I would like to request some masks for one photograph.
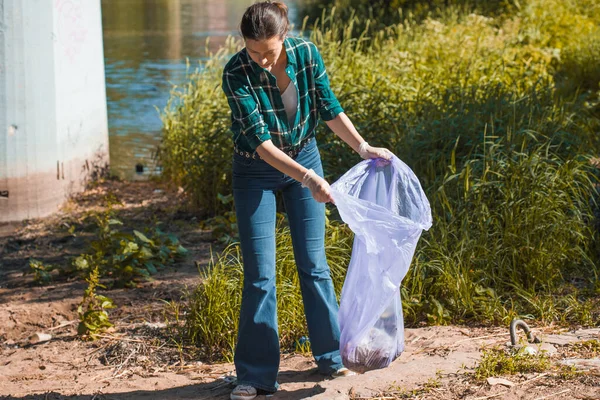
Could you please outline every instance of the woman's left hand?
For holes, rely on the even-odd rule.
[[[391,151],[386,148],[378,147],[374,147],[370,146],[367,142],[363,142],[359,147],[358,152],[363,159],[367,159],[382,158],[389,161],[392,158],[393,154]]]

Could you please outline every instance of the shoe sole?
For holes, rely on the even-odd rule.
[[[250,395],[246,396],[242,395],[235,395],[231,394],[230,396],[230,400],[252,400],[256,398],[258,396],[256,395]]]

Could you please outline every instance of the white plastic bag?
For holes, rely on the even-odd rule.
[[[343,287],[340,304],[339,319],[341,333],[340,350],[344,365],[350,369],[360,372],[386,367],[401,354],[404,348],[404,330],[400,291],[400,285],[409,268],[418,241],[423,229],[428,230],[432,223],[430,206],[418,180],[410,168],[395,156],[390,161],[375,159],[362,161],[350,170],[332,185],[332,194],[341,217],[349,226],[355,234],[351,260]]]

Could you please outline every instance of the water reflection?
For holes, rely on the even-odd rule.
[[[190,65],[195,66],[206,54],[206,37],[211,36],[209,50],[214,52],[224,43],[227,36],[237,34],[238,24],[245,9],[255,1],[251,0],[102,0],[102,14],[110,144],[111,168],[114,174],[130,179],[136,179],[140,176],[135,173],[135,165],[141,162],[145,167],[144,177],[154,170],[152,155],[160,139],[162,125],[159,114],[166,104],[172,85],[183,82],[186,74],[186,58],[190,59]],[[290,18],[297,26],[299,20],[296,9],[297,1],[286,1],[290,9]]]

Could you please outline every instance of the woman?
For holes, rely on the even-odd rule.
[[[281,2],[258,2],[248,8],[243,16],[240,28],[246,47],[232,57],[224,69],[222,86],[231,109],[234,145],[233,174],[233,189],[244,267],[244,281],[237,347],[234,358],[239,385],[231,393],[232,400],[250,400],[263,393],[276,392],[280,355],[277,320],[275,280],[275,255],[276,191],[282,192],[290,229],[300,281],[312,351],[320,372],[334,376],[346,375],[350,372],[343,367],[339,353],[339,328],[337,318],[338,307],[324,248],[325,220],[325,202],[332,202],[329,184],[324,180],[321,160],[313,134],[320,115],[332,131],[364,158],[391,158],[389,150],[369,146],[355,129],[332,92],[322,59],[314,44],[303,39],[287,37],[289,25],[286,6]]]

